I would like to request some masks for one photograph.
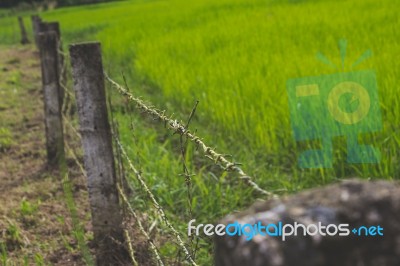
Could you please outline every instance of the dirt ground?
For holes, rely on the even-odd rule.
[[[57,170],[46,167],[45,134],[43,118],[43,107],[41,87],[41,77],[37,51],[32,47],[16,47],[0,47],[0,261],[2,265],[85,265],[80,252],[74,232],[74,228],[69,210],[66,204],[61,177]],[[90,231],[90,217],[84,179],[79,169],[73,162],[69,161],[72,190],[80,221],[85,232],[84,237],[87,242],[92,238]]]

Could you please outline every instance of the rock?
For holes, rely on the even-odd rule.
[[[348,224],[348,235],[342,237],[337,234],[333,236],[309,235],[304,236],[300,227],[298,236],[287,236],[284,242],[280,236],[268,236],[255,235],[252,239],[247,241],[245,236],[215,236],[215,265],[220,266],[321,266],[389,266],[400,265],[400,188],[399,183],[384,181],[364,181],[355,179],[345,181],[322,188],[313,189],[283,198],[254,204],[250,209],[240,213],[228,216],[220,223],[227,224],[237,221],[242,224],[255,224],[261,221],[264,226],[271,223],[277,224],[280,220],[284,224],[302,223],[306,226],[320,222],[322,226],[333,224],[337,226],[330,226],[330,233],[334,233],[334,229],[340,224]],[[352,232],[354,228],[359,230]],[[276,232],[270,228],[270,232]]]

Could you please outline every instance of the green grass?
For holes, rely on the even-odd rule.
[[[64,200],[68,209],[70,213],[72,224],[72,235],[75,239],[78,245],[77,245],[82,256],[82,258],[86,265],[91,266],[95,265],[94,260],[90,252],[87,242],[88,242],[85,235],[85,231],[81,222],[79,219],[77,206],[75,202],[73,193],[73,189],[66,163],[65,157],[63,156],[59,159],[60,173],[62,177],[62,183],[64,195]],[[66,240],[64,240],[64,244],[69,251],[71,248]],[[61,223],[65,222],[61,218]]]
[[[0,127],[0,152],[1,152],[5,151],[11,147],[13,143],[12,136],[12,135],[8,128]]]
[[[349,71],[352,63],[367,49],[372,49],[375,56],[353,70],[374,68],[377,72],[384,124],[383,132],[375,135],[375,144],[383,149],[393,150],[400,141],[395,136],[399,119],[393,109],[400,104],[396,93],[399,68],[395,58],[400,49],[398,42],[399,32],[394,30],[399,24],[397,17],[398,7],[390,1],[384,1],[378,5],[371,1],[311,1],[294,2],[262,1],[224,0],[217,3],[210,1],[194,1],[189,4],[182,1],[135,1],[101,5],[97,7],[63,9],[42,15],[47,19],[60,21],[65,42],[99,39],[103,44],[105,67],[118,79],[120,71],[124,71],[136,87],[138,94],[151,95],[153,100],[172,111],[187,114],[196,99],[200,100],[198,115],[199,132],[211,142],[222,148],[232,147],[227,152],[237,155],[235,159],[245,162],[258,160],[258,163],[270,163],[281,166],[291,175],[299,170],[293,162],[297,149],[291,133],[285,84],[288,78],[319,75],[336,72],[315,59],[316,51],[323,51],[335,64],[341,64],[336,42],[341,38],[346,38],[349,44],[345,70]],[[328,171],[327,175],[342,176],[337,169],[346,168],[349,173],[365,176],[394,177],[392,154],[385,154],[381,166],[386,170],[364,171],[362,166],[347,166],[342,158],[337,158],[335,171]]]
[[[20,37],[18,22],[16,17],[9,16],[5,16],[5,13],[3,13],[4,17],[3,18],[0,14],[0,22],[2,30],[1,29],[0,38],[0,43],[3,44],[14,44],[18,42]],[[27,26],[27,24],[24,25]]]
[[[395,179],[399,177],[400,135],[399,63],[396,59],[400,53],[399,13],[400,7],[395,1],[385,0],[378,2],[371,0],[332,1],[224,0],[219,1],[203,0],[187,1],[174,0],[170,1],[131,1],[61,9],[41,14],[47,21],[60,21],[64,43],[98,40],[102,42],[104,66],[112,77],[122,82],[121,72],[125,73],[133,93],[150,100],[158,106],[175,113],[178,119],[186,120],[195,100],[201,100],[196,116],[191,126],[212,146],[216,146],[218,151],[234,155],[233,160],[244,163],[244,168],[264,188],[292,192],[329,183],[347,177]],[[377,75],[383,124],[382,132],[361,136],[362,141],[371,142],[382,151],[382,162],[377,165],[348,165],[345,159],[345,137],[334,138],[335,161],[333,169],[299,169],[295,162],[299,152],[314,143],[296,143],[292,137],[286,88],[286,81],[291,78],[337,73],[316,59],[315,54],[320,51],[336,64],[340,66],[340,57],[336,42],[345,37],[348,42],[345,71],[350,71],[352,63],[367,49],[372,49],[374,56],[352,70],[374,69]],[[177,136],[170,137],[163,127],[141,117],[135,109],[132,119],[125,111],[120,97],[114,95],[116,118],[119,122],[121,136],[135,162],[140,165],[148,183],[182,234],[186,233],[186,224],[189,220],[186,190],[179,153],[179,141]],[[230,174],[226,174],[211,165],[190,145],[188,151],[190,171],[197,174],[193,178],[192,205],[194,216],[200,222],[211,222],[226,214],[249,205],[256,197]],[[15,18],[5,18],[0,21],[0,43],[9,44],[18,41]],[[149,211],[150,203],[139,188],[132,199],[135,207],[153,217],[155,213]],[[201,240],[198,260],[201,265],[210,264],[211,239]],[[163,254],[173,258],[176,251],[173,244],[161,241]],[[160,224],[160,235],[167,235]],[[134,124],[133,134],[130,129],[131,118]]]

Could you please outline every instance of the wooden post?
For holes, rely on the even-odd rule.
[[[26,31],[23,20],[23,18],[19,16],[18,19],[21,35],[21,44],[28,44],[29,42]]]
[[[37,48],[39,48],[38,36],[39,32],[39,23],[41,22],[41,18],[37,15],[32,15],[31,17],[32,29],[33,33],[33,37],[35,41]]]
[[[63,132],[61,110],[61,106],[59,92],[58,63],[57,50],[57,36],[55,32],[43,32],[45,33],[40,33],[38,38],[40,50],[42,77],[44,100],[45,118],[46,140],[48,164],[52,166],[59,165],[64,158],[64,151]]]
[[[124,248],[116,244],[116,240],[123,242],[122,217],[120,211],[118,194],[116,186],[116,176],[114,159],[112,146],[111,131],[108,118],[100,43],[86,43],[82,44],[74,44],[69,47],[77,106],[84,153],[84,166],[87,173],[87,184],[91,209],[93,230],[94,234],[94,242],[97,248],[97,265],[119,265],[121,258],[126,257],[126,252]]]

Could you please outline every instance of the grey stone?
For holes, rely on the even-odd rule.
[[[365,181],[354,179],[323,187],[305,191],[279,199],[256,203],[246,211],[228,216],[220,222],[226,224],[236,222],[254,224],[260,221],[264,224],[283,222],[283,224],[292,224],[296,222],[308,225],[321,223],[321,225],[347,223],[350,230],[363,226],[381,226],[383,230],[383,236],[359,236],[351,233],[347,236],[322,236],[318,234],[313,236],[306,235],[290,236],[284,241],[279,237],[257,235],[252,239],[247,241],[245,236],[216,236],[215,241],[215,265],[220,266],[310,266],[324,265],[331,266],[389,266],[400,265],[400,183],[387,181]]]

